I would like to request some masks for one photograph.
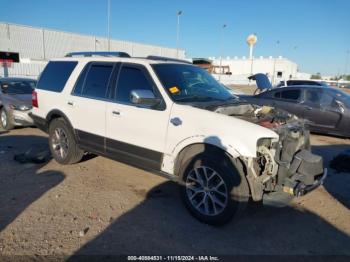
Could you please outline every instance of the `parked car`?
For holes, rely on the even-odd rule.
[[[329,87],[329,86],[326,82],[322,81],[312,80],[287,80],[285,81],[280,81],[280,83],[275,86],[277,87],[294,86],[300,85],[305,86],[316,86],[325,87]]]
[[[272,205],[286,205],[293,197],[303,195],[322,184],[327,174],[323,167],[322,158],[310,152],[308,131],[304,127],[304,123],[292,115],[277,111],[272,108],[262,108],[242,102],[219,83],[206,71],[196,66],[173,59],[157,57],[140,58],[124,57],[73,57],[51,60],[43,71],[33,94],[33,109],[32,116],[37,126],[49,133],[49,146],[55,160],[61,164],[71,164],[79,162],[86,151],[105,156],[165,176],[179,182],[183,201],[191,213],[201,221],[211,224],[223,224],[242,211],[250,198]]]
[[[304,85],[302,86],[291,86],[280,88],[274,88],[253,96],[242,95],[241,98],[253,103],[261,105],[267,105],[279,108],[287,111],[301,118],[309,120],[310,131],[319,133],[337,135],[346,137],[350,137],[350,96],[347,94],[337,89],[331,87],[311,86]],[[257,81],[257,84],[261,83],[264,81]],[[259,77],[264,77],[264,75],[260,75]]]
[[[32,107],[31,102],[31,98],[32,92],[36,84],[36,80],[32,79],[22,78],[11,78],[8,77],[4,78],[0,78],[0,117],[1,119],[0,124],[3,129],[8,130],[12,129],[16,126],[24,126],[33,125],[33,120],[28,114]]]

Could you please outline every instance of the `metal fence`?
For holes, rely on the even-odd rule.
[[[69,52],[82,51],[107,51],[108,47],[108,39],[106,38],[88,35],[84,35],[65,32],[53,30],[6,23],[0,23],[0,51],[18,52],[22,61],[19,63],[14,63],[12,67],[7,69],[10,76],[24,76],[37,77],[40,73],[48,60],[57,57],[62,57]],[[158,46],[118,40],[110,39],[110,51],[123,51],[128,53],[132,56],[143,56],[154,55],[172,57],[177,57],[177,50],[174,48],[170,48]],[[179,58],[185,58],[185,50],[179,50]],[[0,76],[4,76],[5,70],[0,70]]]

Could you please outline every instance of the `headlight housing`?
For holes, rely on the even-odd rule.
[[[25,105],[10,105],[11,109],[15,110],[24,111],[30,110],[32,107]]]

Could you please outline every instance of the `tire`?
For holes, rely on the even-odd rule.
[[[54,159],[59,163],[65,165],[77,163],[81,160],[85,152],[79,148],[75,138],[75,136],[69,124],[62,118],[55,118],[50,122],[49,129],[49,145],[51,153]]]
[[[3,129],[7,131],[8,131],[14,128],[14,124],[11,122],[11,118],[7,111],[6,112],[5,108],[1,108],[0,111],[0,124]]]
[[[238,161],[234,161],[235,165],[225,156],[216,156],[212,154],[204,153],[194,157],[187,161],[187,165],[183,168],[184,172],[180,172],[180,178],[182,182],[180,189],[182,199],[185,205],[193,216],[202,222],[212,225],[218,226],[226,224],[235,217],[239,216],[245,208],[249,200],[249,187],[243,171],[242,164]],[[204,192],[200,192],[201,184],[192,179],[197,177],[199,181],[199,176],[207,187],[204,187]],[[206,170],[209,183],[206,184],[203,180],[205,177],[205,170]],[[222,182],[222,185],[216,189],[214,188]],[[206,201],[202,202],[205,194]]]

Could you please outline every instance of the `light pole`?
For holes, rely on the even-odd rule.
[[[177,12],[177,35],[176,42],[177,54],[177,58],[179,58],[179,42],[180,26],[180,16],[182,15],[182,11],[181,10]]]
[[[108,0],[108,9],[107,7],[108,11],[107,9],[108,15],[107,14],[108,19],[108,23],[107,27],[108,35],[108,51],[110,51],[110,3],[111,5],[110,0]]]
[[[227,24],[223,24],[221,32],[220,50],[220,65],[219,70],[220,68],[219,75],[219,82],[221,79],[221,75],[223,72],[222,68],[222,64],[223,48],[224,34],[224,30],[227,26]]]
[[[274,86],[275,81],[275,77],[276,63],[276,56],[274,59],[273,72],[272,83]],[[279,49],[277,48],[280,42],[278,39],[276,42],[276,50]]]

